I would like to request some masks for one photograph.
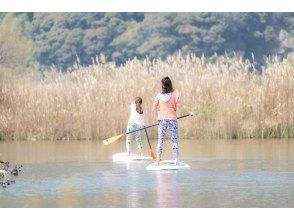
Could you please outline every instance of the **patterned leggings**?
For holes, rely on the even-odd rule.
[[[130,152],[130,147],[131,143],[132,135],[135,133],[135,137],[137,145],[137,148],[140,149],[142,148],[142,142],[141,135],[141,131],[139,131],[133,133],[127,134],[126,143],[126,149],[129,154]],[[133,131],[141,128],[142,127],[137,124],[132,122],[131,121],[128,125],[127,130],[127,132]]]
[[[179,154],[178,139],[178,124],[177,120],[172,120],[166,119],[160,121],[158,129],[158,144],[156,149],[158,157],[161,158],[162,153],[163,149],[163,145],[166,137],[166,132],[168,128],[171,132],[171,139],[173,152],[177,158]]]

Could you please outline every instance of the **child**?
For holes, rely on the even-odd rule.
[[[157,162],[159,163],[161,160],[163,146],[167,129],[171,130],[171,136],[172,146],[173,152],[175,156],[175,165],[178,161],[179,152],[178,139],[178,125],[176,112],[177,108],[184,106],[180,98],[178,91],[174,91],[171,81],[169,77],[164,77],[161,82],[162,84],[162,92],[157,94],[153,106],[154,109],[158,111],[158,118],[159,122],[158,133],[158,144],[156,149],[157,153]]]
[[[140,97],[136,97],[134,101],[130,104],[131,112],[129,119],[127,130],[127,132],[133,131],[141,128],[145,125],[143,112],[142,103],[142,98]],[[137,145],[138,153],[141,157],[142,155],[142,146],[141,131],[136,131],[138,132],[134,132]],[[129,133],[131,134],[127,134],[126,143],[126,149],[129,156],[130,154],[130,147],[132,135],[134,133]]]

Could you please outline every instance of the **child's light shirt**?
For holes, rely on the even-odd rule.
[[[131,111],[131,113],[129,119],[129,123],[131,122],[136,124],[140,126],[145,126],[144,115],[144,113],[141,114],[136,111],[136,104],[131,103],[133,104],[130,105]]]

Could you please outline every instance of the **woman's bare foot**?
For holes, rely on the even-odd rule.
[[[175,158],[174,163],[176,166],[178,163],[178,158]]]
[[[143,154],[142,149],[138,149],[138,154],[139,156],[143,156]]]
[[[162,158],[157,157],[156,161],[157,165],[160,165],[161,159]]]

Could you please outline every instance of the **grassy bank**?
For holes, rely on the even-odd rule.
[[[129,115],[129,104],[135,96],[142,96],[147,123],[155,123],[157,114],[151,108],[154,97],[160,90],[160,79],[167,75],[173,80],[174,86],[180,91],[186,106],[198,115],[180,121],[180,136],[186,138],[267,138],[294,137],[294,57],[280,62],[274,60],[259,74],[252,73],[252,66],[247,62],[237,59],[218,57],[217,61],[210,63],[206,59],[193,56],[186,57],[178,56],[169,57],[166,61],[132,60],[128,62],[123,66],[117,67],[111,63],[96,63],[88,67],[77,67],[69,73],[61,74],[55,70],[44,73],[42,80],[29,80],[25,73],[23,78],[14,78],[6,74],[2,75],[0,85],[0,139],[4,140],[59,139],[101,139],[125,131],[126,126]],[[151,129],[151,136],[155,137],[157,130]]]

